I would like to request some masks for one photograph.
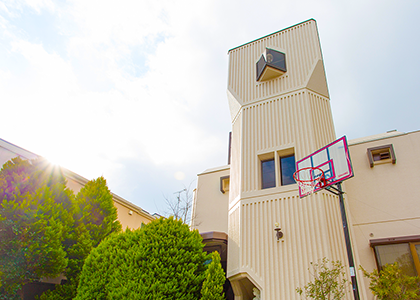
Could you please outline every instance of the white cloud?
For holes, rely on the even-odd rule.
[[[151,69],[142,79],[129,75],[119,63],[122,55],[118,50],[128,46],[114,46],[114,37],[102,37],[103,47],[87,43],[84,37],[77,36],[70,38],[69,58],[64,58],[55,53],[48,53],[42,45],[28,42],[17,38],[11,43],[11,50],[23,56],[28,63],[25,75],[28,79],[25,83],[25,88],[17,92],[9,90],[8,97],[14,99],[13,103],[25,103],[27,109],[24,114],[25,121],[36,125],[37,131],[48,132],[48,137],[54,137],[54,141],[39,140],[40,145],[32,150],[47,156],[59,152],[67,161],[66,166],[73,165],[79,170],[84,159],[90,160],[91,168],[102,169],[119,168],[112,162],[119,159],[137,157],[139,148],[154,164],[166,164],[175,162],[181,164],[201,159],[196,153],[207,155],[221,144],[215,137],[207,136],[188,119],[189,106],[200,100],[202,94],[198,86],[197,73],[187,74],[193,69],[198,56],[185,53],[185,46],[179,41],[165,43],[158,47],[157,54],[149,57]],[[87,158],[79,158],[80,163],[69,158],[85,154]],[[106,83],[107,87],[95,89],[95,84]],[[188,89],[185,85],[189,80],[194,88]],[[80,78],[87,78],[89,85],[85,84]],[[51,144],[66,145],[65,147],[56,147]],[[121,25],[122,28],[129,27],[130,23]],[[87,77],[80,76],[82,72],[86,72]],[[91,160],[98,154],[100,159]],[[84,170],[85,174],[91,174],[91,171]],[[194,61],[187,61],[194,56]],[[24,125],[21,131],[27,130]],[[25,101],[32,98],[32,102]]]
[[[55,11],[55,6],[53,1],[49,0],[3,0],[0,4],[0,10],[5,12],[11,17],[18,17],[27,7],[39,14],[44,9],[51,11]]]
[[[33,88],[36,88],[40,92],[52,94],[57,96],[77,89],[77,80],[73,73],[71,64],[65,61],[58,55],[54,53],[50,54],[39,44],[35,44],[22,40],[16,40],[11,42],[11,50],[22,55],[27,61],[33,73]],[[38,97],[45,100],[50,99],[50,97]]]
[[[77,0],[64,2],[23,0],[0,2],[0,54],[6,58],[0,66],[0,86],[2,99],[3,123],[12,125],[1,128],[1,137],[42,155],[55,156],[69,168],[89,178],[104,175],[110,179],[111,188],[127,187],[124,182],[132,182],[130,162],[138,168],[157,169],[153,174],[158,179],[143,186],[175,186],[163,180],[159,172],[168,169],[167,181],[183,173],[188,181],[205,168],[226,163],[227,139],[230,122],[226,98],[227,50],[310,18],[315,18],[318,22],[337,128],[345,133],[363,123],[364,115],[357,122],[350,116],[364,110],[372,100],[366,98],[366,91],[370,85],[379,88],[377,67],[386,62],[389,52],[377,52],[384,48],[396,46],[394,40],[403,33],[410,37],[411,49],[415,52],[418,39],[412,25],[405,28],[411,35],[401,30],[408,21],[408,10],[415,11],[413,1],[408,7],[386,0],[377,8],[369,2],[305,1],[194,1],[190,0],[170,1],[109,1]],[[38,36],[28,36],[23,25],[27,15],[43,16],[46,11],[49,17],[47,27],[57,34],[59,41],[52,38],[37,43]],[[34,34],[43,35],[43,27]],[[393,12],[398,19],[388,18]],[[143,180],[153,180],[144,174]],[[404,72],[401,68],[398,74],[403,77]],[[399,23],[404,24],[396,29],[392,29]],[[60,47],[50,43],[60,43]]]
[[[55,6],[53,1],[49,0],[24,0],[25,4],[32,8],[34,10],[38,13],[42,12],[40,11],[44,9],[45,9],[49,10],[53,12],[55,10]]]
[[[131,0],[115,2],[116,1],[92,1],[74,0],[71,11],[75,21],[80,28],[85,44],[91,44],[96,45],[100,44],[111,45],[123,49],[129,45],[135,45],[139,43],[144,43],[147,37],[155,37],[169,28],[164,19],[164,9],[166,1],[137,1]]]

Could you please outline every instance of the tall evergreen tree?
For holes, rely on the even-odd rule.
[[[109,233],[121,231],[121,226],[117,219],[117,211],[113,204],[112,196],[103,177],[88,182],[75,197],[73,192],[66,187],[66,181],[59,167],[55,167],[43,159],[36,160],[29,162],[16,157],[5,164],[0,173],[0,299],[21,299],[23,285],[38,281],[44,277],[55,277],[63,273],[67,278],[67,284],[57,286],[55,290],[44,293],[40,299],[71,299],[75,296],[81,270],[85,260],[92,248],[97,246]]]
[[[121,225],[117,218],[117,211],[113,203],[112,196],[103,177],[99,177],[98,179],[90,181],[80,190],[75,199],[74,224],[69,234],[65,243],[65,248],[69,261],[64,273],[67,279],[67,284],[56,286],[55,290],[45,292],[41,297],[41,300],[62,300],[73,299],[76,295],[80,274],[86,258],[94,247],[98,246],[103,239],[112,233],[121,231]]]
[[[218,252],[213,252],[211,255],[211,261],[207,268],[205,272],[205,279],[201,291],[201,296],[202,294],[201,300],[224,300],[223,286],[226,280],[225,274],[223,269],[221,265],[221,260],[220,256]]]
[[[19,158],[15,158],[4,165],[0,175],[0,257],[1,287],[0,299],[20,299],[23,285],[36,281],[43,277],[53,277],[59,275],[67,265],[68,260],[64,248],[63,243],[72,221],[71,214],[73,199],[73,193],[66,188],[64,178],[57,168],[53,167],[42,159],[36,160],[32,164]]]

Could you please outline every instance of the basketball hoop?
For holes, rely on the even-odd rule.
[[[324,175],[324,171],[320,168],[316,167],[306,167],[298,170],[293,174],[293,177],[299,186],[301,195],[308,195],[312,194],[317,187],[321,188],[325,186],[326,180]]]

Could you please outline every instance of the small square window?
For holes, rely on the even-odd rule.
[[[390,163],[395,164],[396,162],[396,158],[392,143],[388,145],[386,145],[377,147],[369,148],[367,149],[367,153],[371,169],[375,164]]]
[[[260,81],[265,81],[273,79],[278,77],[282,75],[287,71],[286,66],[285,58],[285,54],[279,51],[272,49],[266,48],[265,53],[260,58],[256,64],[256,80],[262,82]]]
[[[261,189],[274,188],[272,187],[294,184],[295,182],[293,175],[296,169],[295,162],[295,156],[293,153],[293,148],[272,152],[266,153],[259,156],[261,185]]]
[[[220,190],[223,194],[228,191],[229,191],[230,177],[231,176],[225,176],[220,178]]]

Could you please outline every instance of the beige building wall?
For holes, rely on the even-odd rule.
[[[215,169],[199,174],[198,186],[194,201],[195,212],[210,212],[201,216],[202,227],[196,225],[200,232],[220,229],[220,219],[213,218],[213,214],[226,214],[228,238],[228,257],[227,274],[235,294],[235,300],[253,300],[253,287],[261,291],[261,299],[300,299],[295,290],[313,279],[308,270],[310,263],[325,257],[331,260],[340,260],[346,267],[346,276],[350,281],[350,273],[338,196],[324,190],[300,200],[297,184],[281,186],[279,162],[281,157],[294,154],[296,161],[323,147],[336,139],[318,34],[315,21],[309,20],[302,23],[230,50],[229,55],[228,98],[232,121],[231,162],[230,169]],[[355,176],[343,182],[344,199],[360,299],[375,299],[369,289],[369,282],[358,269],[360,265],[369,271],[378,267],[373,246],[403,243],[409,245],[415,266],[420,275],[420,207],[414,189],[420,181],[418,150],[420,146],[420,131],[405,133],[393,131],[383,134],[349,141],[349,149]],[[287,71],[280,76],[261,81],[256,81],[256,64],[267,47],[285,53]],[[262,189],[261,162],[267,159],[274,159],[276,180],[275,187]],[[220,176],[230,175],[229,193],[221,194],[218,190]],[[378,148],[392,147],[396,160],[390,155],[373,158],[373,154],[378,155]],[[283,237],[278,240],[275,234],[276,225],[280,226]],[[350,288],[345,299],[355,299]],[[401,254],[397,250],[386,258]]]
[[[420,161],[418,154],[420,147],[420,130],[411,133],[391,132],[375,136],[349,141],[350,154],[355,174],[354,178],[345,181],[345,189],[347,194],[349,207],[349,214],[351,218],[354,236],[356,240],[359,262],[366,270],[371,271],[376,268],[375,255],[370,243],[374,239],[386,239],[401,238],[409,236],[419,235],[420,221],[420,209],[418,196],[415,190],[420,181],[420,175],[419,171]],[[371,168],[367,154],[369,148],[389,145],[393,145],[396,158],[395,165],[390,159],[376,162]],[[369,299],[375,299],[369,292]],[[364,278],[366,286],[368,282]]]
[[[217,168],[209,169],[198,175],[197,183],[197,187],[194,193],[194,198],[192,211],[191,228],[194,229],[198,229],[200,233],[211,232],[211,231],[222,232],[226,234],[228,233],[228,220],[227,216],[229,193],[228,189],[223,193],[221,190],[221,179],[229,176],[229,165]],[[200,203],[198,206],[196,199],[200,198]]]
[[[253,299],[252,287],[258,288],[263,299],[300,299],[295,289],[304,286],[311,278],[308,269],[310,262],[326,257],[332,260],[339,260],[348,265],[338,197],[325,191],[299,200],[297,184],[281,186],[278,166],[276,172],[276,188],[261,189],[261,160],[275,158],[275,165],[279,166],[279,158],[294,153],[297,161],[334,140],[335,134],[317,29],[315,21],[310,20],[233,49],[229,51],[228,96],[232,119],[232,150],[228,220],[229,230],[227,275],[235,292],[235,299]],[[286,54],[287,73],[269,81],[256,82],[255,65],[267,47]],[[278,242],[275,236],[275,223],[279,223],[285,236]]]

